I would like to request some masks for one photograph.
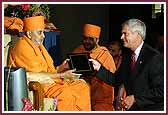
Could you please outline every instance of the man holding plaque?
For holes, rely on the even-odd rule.
[[[106,47],[101,46],[97,43],[99,43],[101,28],[101,27],[96,25],[90,24],[85,24],[83,30],[83,44],[81,45],[72,52],[75,53],[83,53],[87,52],[91,54],[90,55],[91,58],[96,60],[101,63],[102,66],[112,73],[113,73],[116,71],[116,67],[113,58]],[[91,88],[91,100],[92,110],[97,111],[113,111],[114,109],[113,105],[114,97],[114,87],[113,87],[102,81],[95,76],[93,76],[92,75],[90,84]],[[111,83],[113,81],[112,79]],[[106,77],[105,75],[104,77]]]
[[[129,48],[129,52],[123,52],[123,60],[121,66],[119,74],[118,72],[118,77],[115,75],[118,80],[115,81],[119,84],[124,84],[127,96],[123,99],[122,100],[121,106],[124,110],[133,111],[163,111],[165,107],[164,102],[164,69],[164,65],[163,58],[160,52],[153,48],[144,42],[146,38],[146,27],[145,23],[138,19],[129,19],[122,24],[121,37],[123,41],[124,45],[124,47]],[[94,67],[96,64],[96,68],[100,68],[96,75],[105,82],[109,82],[110,81],[105,81],[114,77],[114,74],[113,74],[102,67],[100,67],[100,64],[96,63],[95,62]],[[106,74],[108,78],[108,79],[101,78],[102,74]],[[135,58],[132,57],[135,56]]]

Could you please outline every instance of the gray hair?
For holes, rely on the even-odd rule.
[[[146,27],[145,23],[138,19],[130,19],[128,20],[122,24],[122,27],[126,25],[128,25],[129,29],[132,33],[137,32],[139,33],[143,40],[145,40],[146,32]]]

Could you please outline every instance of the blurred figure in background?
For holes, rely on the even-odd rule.
[[[111,55],[113,56],[116,67],[116,69],[117,69],[115,73],[116,75],[116,77],[121,77],[117,75],[120,70],[119,71],[120,67],[120,66],[122,62],[122,57],[123,59],[122,54],[122,45],[121,41],[117,40],[110,42],[107,47]],[[118,102],[120,101],[120,97],[121,93],[120,95],[121,90],[120,92],[121,88],[119,87],[124,87],[123,85],[119,86],[116,85],[114,88],[114,91],[115,99],[114,103],[116,110],[120,110],[118,108],[119,103]],[[126,95],[125,87],[122,93],[122,97],[123,99]]]
[[[112,41],[107,47],[110,53],[113,57],[116,67],[117,70],[119,68],[122,61],[122,46],[121,42],[116,40],[117,41]]]

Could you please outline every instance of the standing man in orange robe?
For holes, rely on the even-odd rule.
[[[84,26],[83,35],[83,44],[81,45],[72,52],[76,53],[89,52],[91,58],[96,60],[101,63],[101,65],[112,73],[113,73],[116,71],[116,67],[113,58],[106,47],[101,46],[98,44],[101,30],[101,27],[100,27],[96,25],[89,24],[85,24]],[[95,76],[92,76],[91,79],[91,85],[90,83],[91,89],[91,100],[92,110],[97,111],[113,111],[114,109],[113,105],[114,97],[114,87],[111,86],[102,81]],[[115,81],[111,80],[109,81],[113,81],[113,82]],[[106,77],[105,75],[104,77]]]
[[[57,110],[60,111],[89,111],[91,110],[90,103],[90,90],[87,84],[84,80],[74,80],[74,78],[76,78],[80,76],[80,74],[78,74],[72,73],[76,70],[68,70],[64,72],[60,73],[57,72],[60,71],[61,66],[66,66],[66,61],[65,61],[59,66],[55,68],[53,64],[53,60],[52,59],[42,44],[45,36],[44,35],[44,17],[42,16],[36,16],[34,17],[30,17],[23,20],[24,21],[24,25],[25,35],[18,40],[15,46],[10,52],[10,57],[9,61],[8,66],[19,67],[23,67],[29,72],[26,72],[32,76],[27,78],[29,79],[27,80],[34,80],[38,81],[43,84],[42,85],[44,90],[44,97],[55,98],[55,96],[58,100]]]

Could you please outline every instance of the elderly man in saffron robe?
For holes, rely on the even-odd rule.
[[[91,24],[86,24],[84,25],[83,36],[83,44],[81,45],[72,52],[76,53],[89,52],[91,58],[101,63],[102,66],[106,69],[113,73],[116,71],[116,67],[113,58],[106,47],[98,45],[101,29],[99,26]],[[91,87],[91,102],[92,110],[97,111],[113,111],[114,109],[113,103],[114,99],[114,87],[113,87],[102,81],[95,76],[93,77],[91,77],[91,81],[90,85]],[[113,81],[113,82],[115,81],[111,80],[109,81]],[[104,77],[106,77],[105,75]]]
[[[24,27],[25,35],[19,39],[16,43],[15,47],[10,51],[10,57],[9,61],[8,66],[19,67],[24,67],[28,72],[26,73],[31,74],[31,77],[27,79],[30,80],[34,80],[38,81],[42,84],[44,91],[44,97],[55,98],[55,96],[58,100],[58,104],[57,109],[59,111],[89,111],[91,110],[90,103],[90,90],[87,84],[84,80],[74,80],[75,78],[80,76],[80,74],[72,73],[76,70],[67,70],[61,73],[57,72],[62,70],[58,69],[67,64],[66,60],[59,66],[55,68],[53,64],[53,60],[52,59],[42,44],[45,36],[44,35],[44,17],[42,16],[34,16],[36,17],[31,17],[23,19],[24,25]]]

